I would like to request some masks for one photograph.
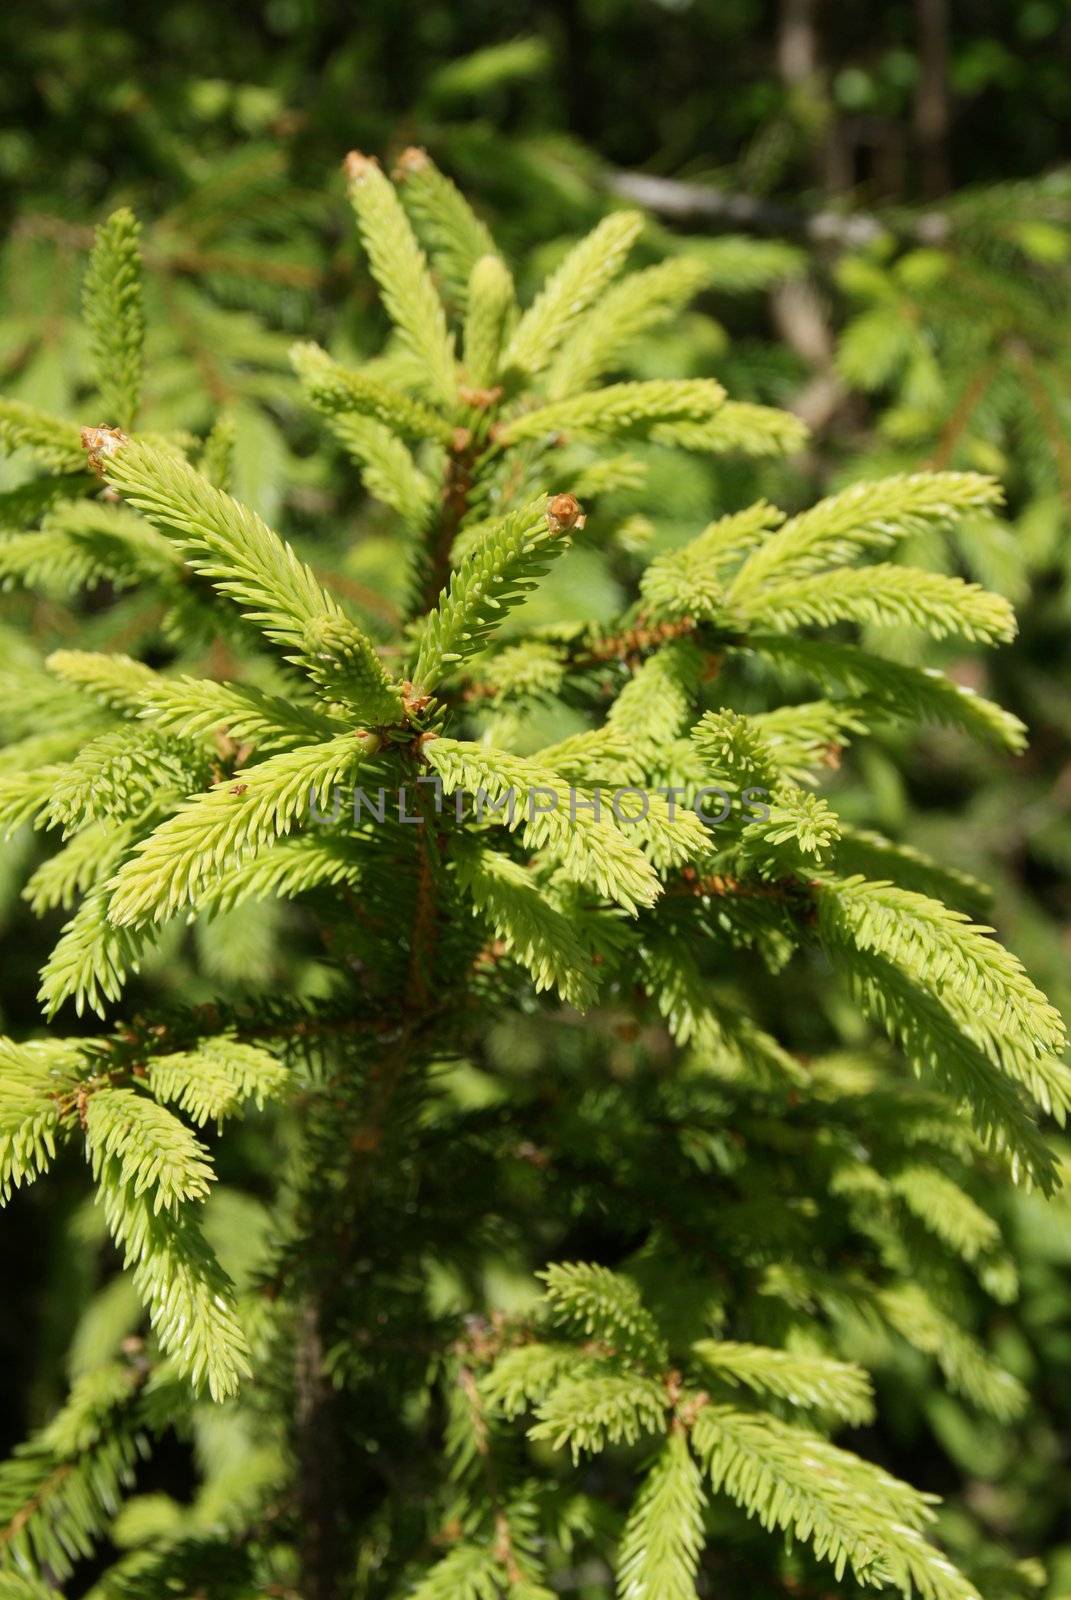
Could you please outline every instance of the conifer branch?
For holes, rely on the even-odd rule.
[[[348,190],[372,270],[383,294],[384,304],[404,341],[422,366],[429,390],[438,400],[451,404],[456,396],[456,374],[452,339],[448,336],[444,311],[433,285],[428,269],[396,192],[375,161],[354,151],[344,161]]]
[[[514,285],[507,267],[496,254],[485,254],[473,264],[467,289],[467,306],[464,330],[464,365],[469,382],[478,388],[489,388],[498,378],[503,353],[516,310]]]
[[[127,208],[114,212],[96,232],[83,290],[85,318],[92,342],[98,388],[109,425],[126,430],[133,428],[139,400],[142,378],[144,327],[140,275],[139,224]]]
[[[311,403],[335,425],[357,418],[376,422],[401,438],[415,440],[434,439],[448,446],[453,437],[453,429],[433,408],[366,374],[341,366],[315,344],[305,343],[291,347],[291,362]]]
[[[611,385],[574,398],[558,400],[524,413],[500,426],[497,437],[499,443],[506,446],[559,434],[577,438],[600,438],[643,436],[668,423],[701,422],[717,413],[724,401],[724,391],[714,379],[656,380]]]
[[[493,756],[478,745],[440,738],[424,746],[425,759],[442,781],[444,795],[458,791],[485,796],[488,820],[505,826],[510,832],[519,828],[531,849],[548,849],[569,879],[590,886],[634,914],[640,906],[652,904],[659,891],[658,879],[636,844],[606,816],[595,814],[593,802],[570,816],[569,786],[559,775],[534,762],[496,752]],[[531,800],[540,793],[557,796],[555,807],[546,810]]]
[[[119,926],[160,920],[196,897],[243,858],[247,860],[277,838],[287,833],[313,800],[323,807],[333,786],[351,779],[367,750],[376,743],[370,736],[346,734],[326,742],[285,752],[244,770],[240,781],[225,779],[189,801],[144,840],[110,883],[109,919]]]
[[[61,473],[79,473],[84,469],[85,461],[80,432],[77,425],[55,418],[15,399],[3,398],[0,402],[0,451],[7,455],[19,450],[27,450],[45,466]]]
[[[639,212],[625,211],[607,217],[572,250],[519,321],[504,356],[503,364],[533,375],[546,367],[583,312],[595,303],[603,289],[613,280],[644,225]]]
[[[781,583],[845,562],[864,552],[887,549],[910,533],[929,527],[945,528],[965,512],[999,505],[1001,493],[994,481],[976,474],[949,472],[887,478],[853,486],[789,520],[746,559],[730,588],[731,599],[741,600],[772,580]]]
[[[553,558],[567,548],[569,530],[582,520],[579,505],[569,495],[550,498],[541,497],[493,524],[451,577],[450,588],[439,597],[439,604],[423,623],[419,652],[413,668],[413,681],[421,693],[430,691],[455,665],[481,648],[489,634],[526,595]]]
[[[404,206],[412,218],[417,231],[425,240],[443,286],[452,302],[464,307],[471,275],[478,261],[485,256],[497,256],[497,249],[491,233],[452,181],[443,174],[423,149],[409,148],[398,158],[393,174]]]

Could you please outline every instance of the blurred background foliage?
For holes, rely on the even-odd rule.
[[[362,493],[353,462],[329,450],[299,399],[286,356],[294,337],[317,337],[343,358],[377,350],[384,327],[342,203],[340,156],[354,146],[393,160],[407,145],[425,145],[492,223],[526,290],[624,192],[653,207],[639,253],[652,261],[681,250],[705,263],[706,289],[673,329],[637,341],[625,367],[631,375],[717,375],[735,398],[788,406],[809,425],[809,444],[787,459],[717,457],[650,476],[571,557],[539,600],[549,616],[610,614],[638,546],[668,546],[763,492],[791,507],[857,476],[943,465],[993,471],[1006,486],[1006,515],[973,522],[926,557],[1010,595],[1022,627],[1014,646],[951,667],[1024,717],[1033,739],[1022,759],[995,763],[946,734],[845,759],[835,803],[851,820],[913,842],[994,885],[993,919],[1065,1012],[1071,1011],[1071,175],[1071,7],[1066,0],[886,0],[839,8],[816,0],[456,0],[406,7],[380,0],[269,0],[263,5],[187,0],[133,10],[115,0],[13,0],[0,75],[0,380],[7,395],[87,421],[87,354],[77,312],[92,224],[124,202],[143,218],[150,322],[146,427],[206,434],[222,413],[233,432],[232,482],[380,626],[403,578],[382,507]],[[866,1451],[949,1497],[948,1536],[977,1570],[994,1561],[991,1595],[1071,1594],[1071,1549],[1063,1523],[1071,1487],[1071,1206],[1013,1198],[1004,1219],[1020,1265],[1020,1300],[996,1306],[979,1289],[974,1318],[1035,1398],[1018,1424],[982,1423],[911,1358],[886,1374],[880,1426]],[[61,1184],[16,1199],[0,1236],[5,1449],[52,1405],[63,1381],[58,1355],[90,1292]],[[140,995],[315,983],[315,966],[277,924],[258,919],[198,942],[178,936],[140,980]],[[139,614],[136,598],[95,591],[74,598],[11,592],[0,612],[0,681],[72,634],[101,648],[156,650],[158,620]],[[0,1019],[6,1032],[34,1027],[36,972],[47,946],[19,896],[36,845],[16,839],[0,860]],[[489,1049],[536,1067],[554,1047],[521,1020]],[[17,457],[0,465],[0,527],[9,528],[24,469]],[[33,705],[0,700],[5,739],[33,733]],[[806,1049],[808,995],[782,1028]],[[907,633],[894,642],[907,659],[938,659]],[[190,669],[227,671],[214,644]]]

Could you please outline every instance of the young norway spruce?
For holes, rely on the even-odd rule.
[[[863,482],[790,516],[766,503],[723,511],[644,563],[617,529],[651,508],[644,476],[660,452],[773,454],[801,443],[793,417],[729,399],[713,379],[628,379],[627,347],[704,288],[703,265],[686,257],[628,272],[644,219],[618,210],[575,246],[525,307],[485,225],[423,152],[408,151],[392,183],[371,158],[347,158],[348,196],[393,332],[382,356],[357,368],[308,343],[292,356],[309,409],[390,513],[409,589],[406,615],[348,596],[230,493],[227,419],[206,440],[140,431],[143,335],[136,222],[118,211],[98,233],[85,294],[101,409],[87,428],[0,400],[0,440],[38,466],[4,501],[3,580],[71,601],[96,584],[153,602],[133,654],[67,645],[41,662],[7,649],[20,707],[0,775],[3,822],[51,830],[57,845],[26,886],[34,910],[68,915],[41,979],[41,1036],[0,1044],[0,1182],[6,1195],[79,1150],[111,1244],[74,1336],[68,1402],[0,1471],[0,1592],[14,1597],[85,1591],[80,1562],[113,1540],[93,1595],[373,1597],[461,1600],[888,1592],[960,1600],[978,1593],[933,1537],[935,1500],[830,1436],[874,1416],[872,1380],[911,1346],[969,1406],[1004,1421],[1022,1410],[1024,1390],[960,1316],[972,1275],[998,1303],[1015,1296],[1015,1271],[987,1203],[1013,1183],[1051,1192],[1059,1174],[1039,1119],[1063,1120],[1071,1092],[1060,1019],[983,921],[984,889],[914,850],[850,825],[818,791],[848,744],[895,724],[929,724],[1015,752],[1025,736],[1018,721],[953,678],[869,649],[876,623],[992,646],[1015,632],[1007,602],[968,581],[900,564],[897,543],[997,505],[997,485],[977,474],[938,472]],[[310,934],[322,942],[315,979],[246,1001],[124,1006],[124,985],[179,926],[248,928],[282,900],[278,962]],[[536,621],[527,597],[576,544],[603,549],[633,596],[614,624]],[[169,1431],[192,1442],[198,1486],[188,1503],[139,1492],[139,1463]]]

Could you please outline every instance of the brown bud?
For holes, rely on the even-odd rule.
[[[502,398],[503,390],[501,386],[497,386],[490,388],[476,388],[462,385],[459,389],[459,396],[463,403],[477,409],[487,409],[494,405]]]
[[[343,171],[348,181],[355,184],[364,181],[370,172],[379,168],[379,164],[375,157],[369,157],[358,151],[350,151],[345,157],[343,163]]]
[[[87,453],[89,467],[99,476],[103,476],[105,460],[114,456],[122,445],[128,442],[128,437],[122,430],[105,426],[86,427],[81,430],[81,442],[83,448]]]
[[[425,150],[420,147],[408,147],[399,156],[394,168],[392,175],[396,182],[403,182],[407,176],[427,169],[431,163]]]
[[[585,525],[586,518],[576,497],[569,492],[553,496],[548,503],[547,512],[548,522],[552,532],[559,533],[575,528],[580,529]]]
[[[402,692],[403,704],[408,715],[418,715],[425,710],[432,698],[430,694],[417,690],[411,681],[407,680],[402,684]]]
[[[467,428],[458,426],[453,429],[451,441],[451,451],[457,455],[463,455],[469,448],[472,442],[472,432]]]
[[[232,785],[229,792],[234,795],[241,796],[247,791],[248,785],[244,783],[237,783]]]
[[[710,1397],[706,1391],[699,1391],[692,1395],[679,1406],[678,1414],[679,1422],[684,1428],[689,1429],[693,1426],[701,1411],[710,1404]]]

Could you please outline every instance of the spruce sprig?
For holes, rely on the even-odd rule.
[[[97,231],[83,288],[84,315],[92,346],[98,388],[107,424],[128,431],[134,425],[141,393],[145,328],[141,282],[140,225],[128,207],[115,211]]]

